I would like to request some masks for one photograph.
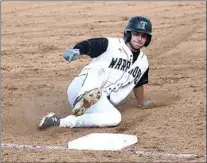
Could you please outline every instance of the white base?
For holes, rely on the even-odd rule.
[[[93,133],[79,138],[72,141],[68,142],[68,149],[85,150],[110,150],[115,151],[123,149],[123,148],[133,144],[137,143],[137,137],[134,135],[121,134],[105,133]]]

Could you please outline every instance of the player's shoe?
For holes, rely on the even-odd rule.
[[[94,89],[90,91],[86,92],[78,97],[76,99],[74,103],[74,104],[73,111],[72,109],[74,115],[78,116],[83,115],[88,108],[96,103],[101,97],[101,91],[97,88],[95,89]]]
[[[60,117],[58,117],[58,116],[51,112],[52,113],[49,113],[41,119],[41,120],[38,127],[40,128],[38,129],[45,129],[49,127],[58,126],[60,125]]]

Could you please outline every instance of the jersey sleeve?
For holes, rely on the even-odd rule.
[[[148,79],[149,67],[148,68],[143,75],[135,87],[135,88],[143,85],[148,83]]]
[[[83,41],[76,44],[73,48],[74,49],[79,49],[81,54],[87,55],[91,57],[91,58],[95,58],[99,56],[107,50],[108,46],[108,40],[109,39],[101,37],[103,38],[93,38],[86,40]]]

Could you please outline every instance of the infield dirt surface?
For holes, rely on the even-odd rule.
[[[2,108],[1,112],[2,124],[2,143],[37,145],[66,146],[69,141],[91,133],[96,133],[100,132],[113,133],[136,134],[139,140],[137,144],[118,152],[102,151],[78,151],[74,150],[64,151],[44,151],[24,149],[1,148],[3,162],[107,162],[179,162],[205,162],[206,134],[206,109],[205,102],[206,78],[205,74],[206,66],[206,2],[199,1],[195,2],[143,2],[139,1],[127,2],[120,1],[103,2],[99,1],[83,2],[62,1],[58,2],[9,2],[3,1],[1,5],[2,30],[1,61],[1,92]],[[110,128],[51,128],[45,131],[38,131],[36,127],[42,117],[48,112],[54,112],[63,117],[71,114],[71,109],[68,104],[66,91],[70,82],[91,59],[83,55],[78,61],[70,63],[64,60],[63,53],[66,48],[72,48],[77,42],[94,37],[123,37],[123,31],[130,16],[142,15],[150,18],[153,25],[153,35],[151,45],[143,50],[148,57],[150,65],[149,82],[145,87],[145,98],[150,100],[154,103],[149,109],[143,110],[136,108],[136,100],[132,93],[118,108],[122,115],[122,121],[119,126]],[[154,152],[160,152],[176,154],[194,154],[198,157],[192,158],[158,157],[154,156],[148,157],[138,155],[133,151]]]

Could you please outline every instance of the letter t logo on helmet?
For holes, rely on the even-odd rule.
[[[144,33],[148,35],[147,40],[144,46],[146,47],[150,44],[152,35],[152,25],[151,21],[147,17],[141,16],[135,16],[130,18],[128,24],[127,24],[125,29],[124,32],[124,38],[125,42],[130,42],[131,38],[131,32],[135,32]]]
[[[143,21],[140,21],[141,27],[141,29],[145,30],[145,26],[147,25],[147,22]]]

